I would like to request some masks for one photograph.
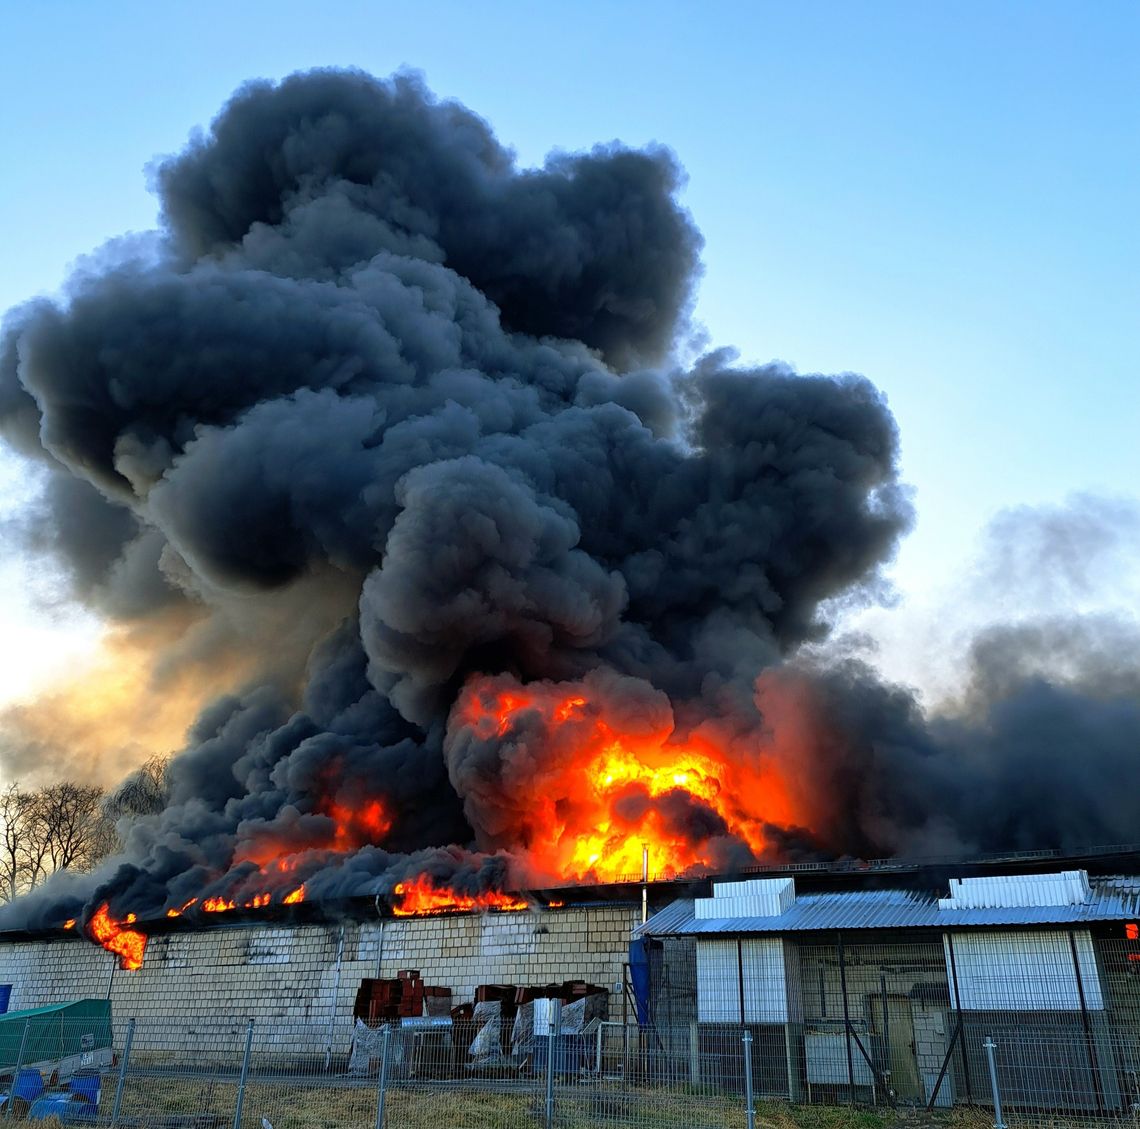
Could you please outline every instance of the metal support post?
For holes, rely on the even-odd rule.
[[[755,1129],[754,1091],[753,1087],[752,1054],[753,1037],[751,1031],[745,1028],[742,1034],[744,1078],[745,1083],[746,1115],[747,1129]]]
[[[742,1028],[745,1026],[746,1019],[743,964],[742,949],[742,941],[739,937],[737,940],[737,975],[738,981],[737,986],[738,992],[739,1014],[739,1021]]]
[[[333,1002],[333,1008],[330,1014],[327,1036],[324,1069],[325,1073],[330,1072],[336,1013],[336,1004],[339,997],[343,956],[345,944],[345,926],[342,922],[340,930],[336,958],[335,978],[332,996]]]
[[[15,1093],[20,1071],[23,1065],[30,1025],[30,1020],[25,1020],[24,1028],[15,1065],[4,1111],[6,1116],[12,1116]]]
[[[996,1046],[991,1036],[987,1035],[983,1043],[987,1060],[991,1084],[994,1107],[994,1129],[1007,1129],[1002,1114],[1001,1102],[996,1070],[995,1053]]]
[[[381,1032],[381,1061],[378,1079],[377,1106],[375,1129],[383,1129],[384,1125],[388,1064],[389,1064],[392,1029],[391,1024],[385,1024]]]
[[[950,959],[950,968],[955,1008],[957,1020],[957,1036],[961,1056],[963,1080],[966,1092],[967,1104],[973,1105],[973,1098],[963,1014],[961,1005],[959,985],[956,967],[956,958],[952,934],[946,933],[945,942]],[[929,1108],[933,1107],[933,1098],[931,1104]]]
[[[129,1019],[113,1104],[111,1119],[112,1126],[116,1125],[121,1111],[126,1075],[137,1021],[133,1017]]]
[[[642,874],[642,924],[646,924],[648,917],[648,887],[649,865],[649,850],[647,845],[643,845]]]
[[[839,965],[841,989],[843,1002],[844,1034],[849,1084],[849,1104],[855,1104],[855,1085],[853,1063],[853,1053],[851,1045],[852,1026],[851,1025],[847,987],[845,954],[841,932],[836,932],[837,953]]]
[[[544,1129],[553,1129],[554,1123],[555,1101],[554,1093],[555,1063],[561,1048],[561,1000],[551,1000],[548,1039],[548,1051]]]
[[[244,1096],[250,1065],[254,1025],[254,1019],[250,1018],[248,1022],[245,1046],[241,1070],[239,1078],[238,1089],[233,1124],[233,1129],[240,1129],[244,1100]]]
[[[1105,1109],[1093,1032],[1089,1014],[1074,931],[1070,929],[1068,936],[1081,1013],[1085,1039],[1085,1048],[1091,1079],[1094,1089],[1098,1114],[1103,1116]]]

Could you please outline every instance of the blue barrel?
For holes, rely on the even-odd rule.
[[[12,984],[0,984],[0,1014],[8,1012],[12,989]]]
[[[44,1095],[31,1104],[28,1114],[28,1120],[47,1120],[55,1117],[65,1124],[73,1124],[94,1123],[97,1117],[97,1109],[88,1101],[68,1092],[53,1092]]]
[[[45,1120],[54,1117],[67,1124],[69,1111],[78,1104],[70,1093],[62,1092],[54,1092],[42,1096],[32,1103],[28,1115],[28,1120]]]
[[[38,1069],[31,1068],[21,1068],[18,1073],[12,1091],[13,1097],[22,1099],[27,1102],[31,1102],[38,1098],[44,1091],[44,1085],[42,1076]]]
[[[86,1072],[77,1072],[68,1080],[68,1086],[71,1094],[88,1102],[93,1106],[98,1106],[101,1088],[101,1078],[99,1074]]]

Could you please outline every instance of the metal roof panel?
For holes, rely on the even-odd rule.
[[[1079,924],[1140,918],[1140,877],[1119,876],[1093,880],[1089,900],[1078,904],[1035,906],[969,907],[940,907],[936,893],[899,890],[837,892],[799,895],[784,913],[766,917],[696,918],[694,899],[679,899],[634,930],[635,935],[662,936],[669,935],[750,934],[872,929],[953,928]]]

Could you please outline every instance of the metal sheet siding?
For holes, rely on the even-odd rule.
[[[739,943],[725,938],[700,939],[697,944],[697,996],[699,1021],[709,1023],[738,1023],[740,1019],[740,983],[743,978],[745,1023],[784,1023],[788,1021],[788,996],[783,942],[774,937],[747,939]]]
[[[1088,930],[1075,931],[1070,942],[1069,932],[1051,930],[1026,933],[977,931],[955,936],[953,944],[961,1006],[966,1011],[1077,1011],[1085,1007],[1096,1012],[1105,1008],[1092,940]],[[943,938],[948,980],[952,975],[948,941]],[[1072,957],[1075,949],[1080,979]]]

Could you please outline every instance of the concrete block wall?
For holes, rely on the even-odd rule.
[[[932,1093],[943,1063],[949,1043],[952,1028],[949,1022],[947,1009],[940,1005],[913,1000],[912,1005],[912,1017],[917,1068],[927,1097]],[[953,1104],[954,1094],[954,1070],[947,1070],[940,1087],[937,1101],[940,1106]]]
[[[623,965],[628,959],[630,932],[641,918],[633,906],[599,906],[502,915],[472,915],[398,919],[385,922],[382,932],[374,925],[361,935],[358,950],[362,959],[371,959],[374,977],[378,958],[381,977],[391,977],[403,968],[419,968],[426,983],[451,987],[456,1002],[472,998],[477,985],[485,983],[544,985],[570,979],[586,980],[609,989],[615,1002],[620,1000]]]
[[[287,1048],[294,1053],[346,1053],[351,1042],[353,1002],[362,977],[393,977],[402,968],[418,968],[427,983],[452,988],[454,1003],[472,999],[476,987],[486,982],[537,985],[581,978],[607,987],[618,1005],[630,931],[640,918],[634,906],[606,905],[509,914],[476,914],[298,926],[245,923],[151,937],[141,970],[119,971],[116,957],[82,938],[69,936],[43,941],[0,941],[0,983],[12,983],[11,1010],[29,1008],[84,997],[110,998],[117,1029],[131,1016],[137,1019],[135,1046],[141,1050],[192,1053],[203,1060],[230,1059],[241,1054],[248,1018],[255,1020],[255,1049],[271,1051]]]

